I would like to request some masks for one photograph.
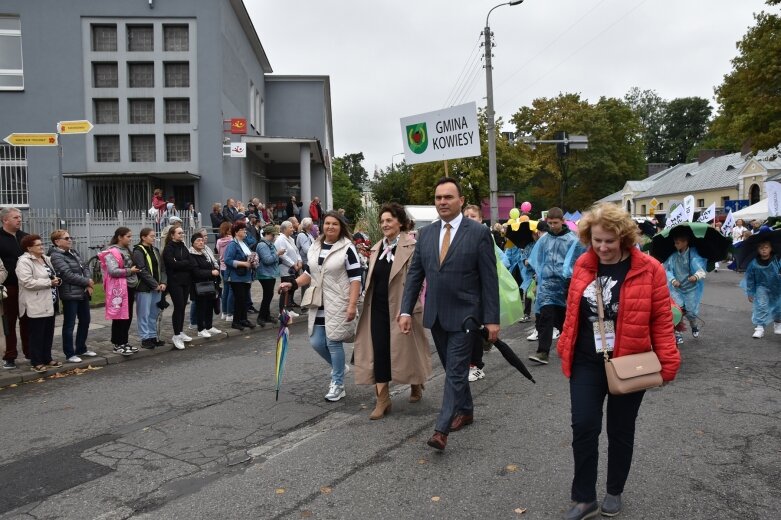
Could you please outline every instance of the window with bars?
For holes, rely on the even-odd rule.
[[[152,25],[127,25],[127,50],[133,52],[150,52],[154,50],[154,46],[153,29]]]
[[[130,148],[131,162],[153,162],[156,160],[155,149],[155,135],[130,135]]]
[[[164,51],[189,51],[189,27],[186,25],[163,25],[164,47]]]
[[[93,62],[93,86],[96,88],[118,88],[118,64],[115,62]]]
[[[119,104],[118,99],[93,99],[94,107],[94,120],[96,124],[115,124],[119,123]]]
[[[28,178],[28,174],[26,154],[26,148],[7,145],[0,145],[0,205],[4,206],[25,207],[29,206]]]
[[[165,98],[165,112],[166,116],[165,123],[169,124],[186,123],[190,123],[190,102],[189,98]]]
[[[99,183],[92,186],[92,207],[93,211],[117,211],[117,185],[114,183]]]
[[[155,121],[155,100],[152,98],[146,98],[142,99],[128,99],[128,118],[130,124],[153,124]]]
[[[114,24],[94,24],[91,26],[92,32],[92,51],[99,52],[117,52],[117,26]]]
[[[190,147],[190,134],[165,134],[166,150],[166,161],[171,162],[188,162],[191,160]]]
[[[91,207],[98,212],[103,211],[113,213],[118,210],[146,210],[149,206],[150,195],[148,183],[143,180],[132,180],[113,179],[90,182],[89,187],[91,194]]]
[[[19,16],[0,16],[0,90],[24,90],[24,85],[21,24]]]
[[[189,62],[166,62],[164,65],[165,87],[189,87]]]
[[[120,162],[120,144],[118,135],[95,135],[95,140],[96,162]]]
[[[128,86],[132,88],[149,88],[154,87],[154,62],[130,62],[128,65]]]

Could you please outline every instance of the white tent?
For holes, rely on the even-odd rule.
[[[768,216],[768,199],[764,199],[752,205],[735,212],[732,216],[736,219],[740,218],[746,221],[753,219],[766,220]]]
[[[419,229],[439,218],[436,207],[432,205],[407,205],[405,207],[408,217],[415,221],[415,229]]]

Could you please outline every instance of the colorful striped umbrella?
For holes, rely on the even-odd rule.
[[[289,330],[288,325],[291,319],[286,309],[288,292],[284,292],[285,303],[278,319],[280,325],[277,337],[275,364],[275,383],[276,395],[275,400],[278,401],[279,391],[284,371],[284,367],[288,346]]]

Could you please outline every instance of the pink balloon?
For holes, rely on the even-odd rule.
[[[531,212],[532,208],[532,206],[530,202],[526,201],[521,204],[521,210],[522,212],[527,213]]]

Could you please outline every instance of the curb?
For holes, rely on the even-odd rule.
[[[146,349],[140,348],[138,352],[130,356],[124,356],[113,352],[86,359],[79,363],[64,363],[62,367],[50,370],[43,374],[30,371],[26,362],[16,369],[0,371],[0,391],[10,386],[48,378],[53,375],[78,369],[86,369],[90,366],[99,367],[122,364],[137,359],[164,354],[176,350],[168,341],[164,346],[153,349]],[[224,340],[241,336],[259,334],[265,331],[270,331],[276,335],[277,326],[270,326],[262,327],[257,325],[255,329],[246,329],[242,331],[234,329],[229,329],[210,338],[203,338],[193,337],[193,341],[187,344],[187,348],[199,347],[213,343],[218,343]],[[306,319],[292,322],[289,327],[296,327],[306,324]]]

